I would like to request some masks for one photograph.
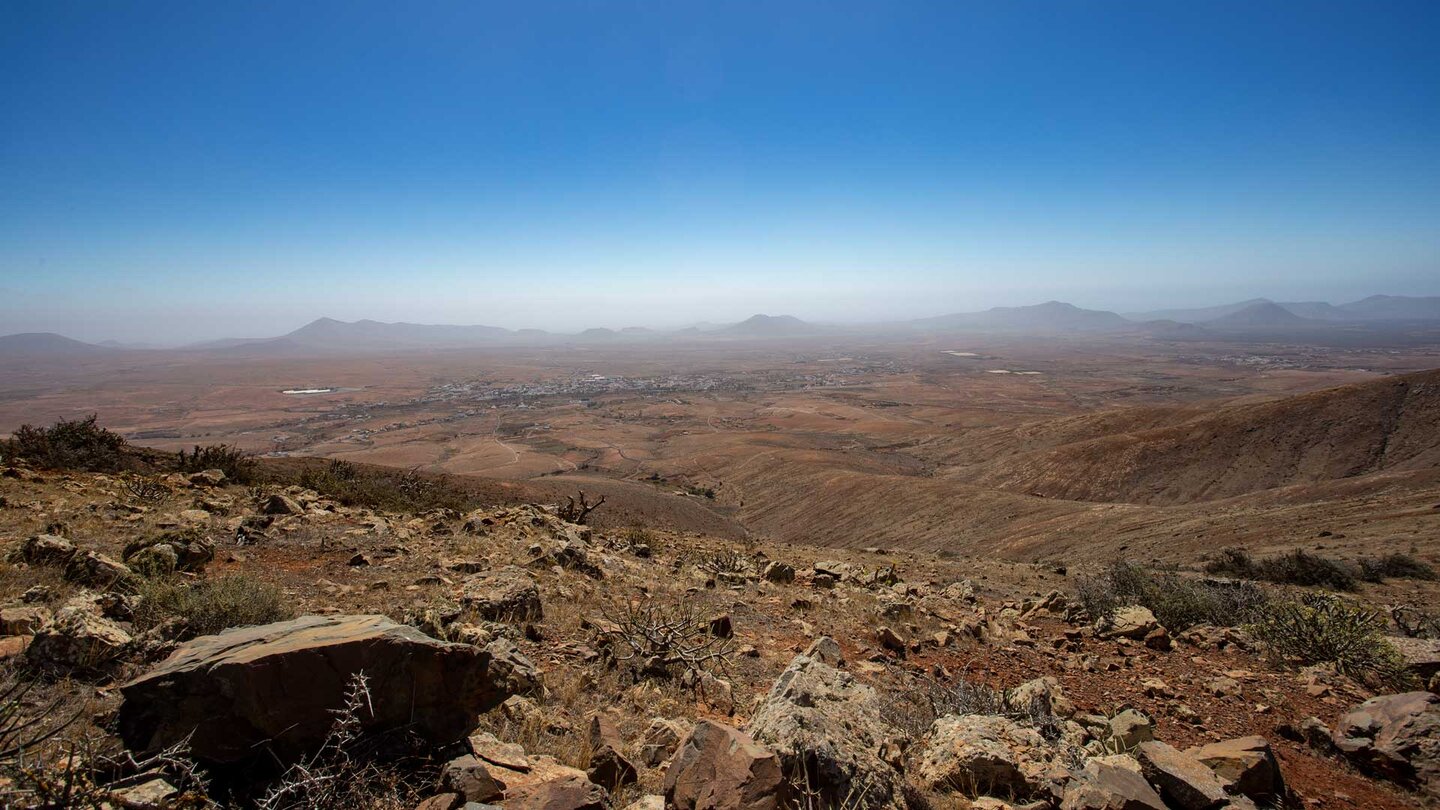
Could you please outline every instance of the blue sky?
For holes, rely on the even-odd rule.
[[[1251,298],[1349,300],[1373,293],[1440,295],[1440,2],[953,1],[949,2],[108,3],[14,0],[0,4],[0,333],[43,329],[89,338],[180,340],[283,332],[318,316],[572,328],[731,319],[766,310],[822,320],[870,320],[1062,299],[1117,310]]]

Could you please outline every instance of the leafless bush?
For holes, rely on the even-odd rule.
[[[123,485],[130,499],[135,502],[143,504],[155,504],[160,502],[170,495],[170,490],[162,483],[152,478],[141,476],[132,476],[126,478]]]
[[[57,698],[37,710],[26,710],[26,699],[34,687],[35,683],[12,675],[0,689],[0,763],[9,762],[35,749],[61,733],[79,718],[78,712],[56,723],[57,715],[63,705],[63,698]]]
[[[92,808],[99,810],[115,806],[112,793],[154,778],[163,778],[180,792],[165,805],[174,808],[197,808],[214,806],[206,796],[206,782],[189,755],[187,739],[150,757],[138,759],[128,752],[112,753],[98,751],[94,740],[87,735],[76,741],[60,739],[85,712],[84,707],[70,712],[63,696],[29,706],[27,698],[36,683],[11,677],[0,690],[0,807],[29,809]]]
[[[585,493],[580,489],[578,503],[574,497],[567,497],[567,504],[557,507],[557,514],[561,519],[571,523],[584,524],[591,512],[598,508],[606,502],[606,498],[602,495],[599,500],[592,504],[588,501]]]
[[[378,743],[364,731],[364,722],[374,715],[367,678],[362,671],[351,678],[342,707],[332,710],[337,717],[321,747],[313,754],[289,767],[256,803],[257,810],[298,810],[302,808],[333,808],[337,810],[370,810],[374,808],[409,808],[415,804],[419,793],[407,778],[416,776],[413,768],[383,764],[376,755]]]
[[[605,617],[614,628],[611,646],[614,660],[632,667],[640,677],[664,678],[699,675],[704,672],[723,672],[728,666],[733,650],[731,640],[712,635],[708,621],[689,603],[629,602],[621,610],[606,612]]]
[[[1404,637],[1427,639],[1440,639],[1440,616],[1412,605],[1389,605],[1388,610],[1392,624]]]
[[[719,580],[742,580],[758,575],[759,566],[751,556],[741,551],[730,549],[723,549],[702,554],[695,564],[700,571]]]
[[[1034,728],[1048,739],[1058,738],[1063,720],[1053,713],[1049,704],[1043,697],[1037,696],[1022,704],[1018,703],[1012,691],[961,677],[947,684],[922,674],[898,689],[882,691],[883,714],[890,724],[914,740],[923,737],[937,719],[946,716],[980,715],[1003,717]]]

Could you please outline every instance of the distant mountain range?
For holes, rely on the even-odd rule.
[[[929,330],[1049,332],[1085,332],[1116,331],[1134,327],[1134,323],[1113,312],[1079,308],[1071,304],[1055,301],[1050,301],[1039,305],[1016,307],[999,307],[972,313],[958,313],[913,321],[910,325]]]
[[[79,341],[54,333],[19,333],[0,337],[0,356],[11,355],[58,356],[80,356],[104,353],[110,350],[106,347]]]
[[[486,325],[438,325],[362,320],[349,322],[323,317],[278,337],[225,339],[184,346],[182,350],[244,355],[278,355],[323,352],[353,352],[458,349],[512,345],[563,345],[571,343],[632,342],[679,337],[699,339],[758,339],[860,332],[868,329],[1036,334],[1091,333],[1136,333],[1158,338],[1191,339],[1235,333],[1299,332],[1365,325],[1440,324],[1440,297],[1375,296],[1338,306],[1323,302],[1277,302],[1259,298],[1215,307],[1160,310],[1122,315],[1111,311],[1087,309],[1059,301],[1019,307],[999,307],[977,312],[963,312],[888,324],[841,326],[813,324],[789,315],[757,315],[730,325],[705,323],[679,330],[665,331],[636,326],[619,329],[591,328],[576,334],[559,334],[536,329],[513,330]],[[52,333],[23,333],[0,337],[0,356],[66,356],[150,350],[145,344],[85,343]]]
[[[1357,301],[1336,306],[1325,302],[1274,302],[1267,299],[1253,299],[1232,304],[1205,308],[1160,310],[1137,313],[1127,313],[1126,317],[1134,321],[1165,320],[1201,324],[1212,322],[1261,305],[1269,305],[1272,317],[1280,318],[1277,309],[1307,320],[1369,322],[1386,321],[1429,321],[1440,320],[1440,296],[1414,297],[1376,295]]]

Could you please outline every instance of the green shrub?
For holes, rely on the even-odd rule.
[[[215,469],[221,470],[231,482],[244,484],[254,481],[256,470],[256,462],[252,456],[239,448],[225,444],[203,446],[197,445],[189,455],[183,450],[178,452],[177,467],[181,472],[192,473]]]
[[[1242,549],[1229,548],[1222,551],[1220,557],[1205,566],[1209,573],[1290,585],[1323,587],[1339,591],[1354,591],[1357,586],[1357,570],[1345,563],[1298,549],[1290,553],[1258,560]]]
[[[97,416],[93,414],[83,419],[58,421],[51,427],[20,426],[11,439],[0,443],[0,452],[6,456],[24,460],[45,469],[114,472],[127,467],[125,451],[127,444],[122,436],[100,427],[96,423]]]
[[[1129,563],[1117,562],[1097,576],[1077,577],[1077,594],[1080,604],[1092,618],[1099,619],[1110,616],[1118,608],[1130,605],[1140,605],[1150,609],[1159,622],[1174,633],[1198,624],[1233,626],[1244,623],[1267,603],[1267,597],[1259,588],[1247,582],[1220,582],[1183,577],[1173,571],[1160,571]]]
[[[188,636],[210,635],[231,627],[264,624],[293,618],[294,612],[278,587],[246,575],[232,575],[190,583],[154,579],[146,580],[141,587],[141,599],[135,610],[133,619],[136,629],[142,632],[157,626],[172,618],[181,618],[185,623]]]
[[[1266,646],[1277,657],[1303,665],[1333,664],[1339,672],[1359,680],[1385,687],[1403,687],[1409,685],[1410,678],[1402,656],[1383,636],[1389,624],[1386,616],[1381,612],[1331,594],[1305,593],[1298,600],[1274,602],[1245,627],[1248,633]]]

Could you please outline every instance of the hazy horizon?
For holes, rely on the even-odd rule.
[[[1440,19],[1436,3],[1229,4],[1029,3],[530,4],[520,7],[431,4],[96,4],[21,0],[0,10],[0,66],[6,122],[0,140],[0,334],[48,330],[83,340],[170,343],[283,334],[319,317],[573,330],[740,320],[759,311],[836,324],[896,320],[1055,300],[1120,312],[1222,304],[1250,298],[1341,303],[1375,294],[1440,295],[1440,57],[1430,43]]]

